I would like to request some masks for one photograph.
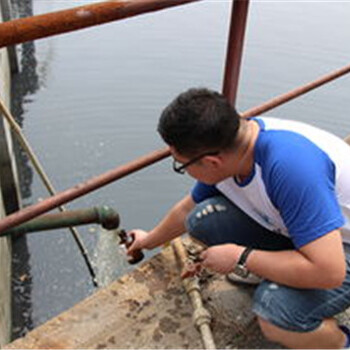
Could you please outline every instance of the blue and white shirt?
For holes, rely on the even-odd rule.
[[[350,146],[342,140],[331,133],[301,122],[262,117],[254,119],[260,124],[260,132],[255,145],[254,154],[254,168],[251,174],[243,183],[239,183],[232,177],[226,179],[212,187],[198,182],[192,190],[192,197],[197,203],[220,192],[228,198],[258,223],[271,231],[285,235],[291,238],[297,249],[333,230],[341,228],[342,235],[344,241],[350,243]]]

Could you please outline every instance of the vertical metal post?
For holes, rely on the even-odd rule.
[[[249,5],[249,0],[233,0],[231,21],[229,35],[226,57],[225,74],[224,76],[223,93],[233,106],[235,106],[237,94],[241,61],[242,57],[245,31]]]
[[[12,46],[8,46],[8,52],[10,65],[11,73],[15,74],[19,72],[19,66],[17,54],[15,45],[10,45]],[[0,3],[0,9],[2,14],[2,18],[4,22],[12,20],[12,12],[11,5],[9,0],[1,0]]]

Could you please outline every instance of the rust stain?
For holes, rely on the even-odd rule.
[[[112,296],[117,297],[119,294],[117,291],[113,290],[111,292]]]
[[[142,323],[149,324],[153,318],[154,319],[155,319],[157,315],[154,313],[149,316],[145,317],[141,319],[140,318],[140,323]]]
[[[159,323],[159,329],[164,333],[176,333],[176,332],[180,326],[180,323],[173,321],[173,319],[169,317],[166,316],[161,319]]]
[[[108,340],[108,343],[115,344],[116,343],[115,338],[113,335],[112,338],[111,336]]]
[[[125,301],[128,305],[130,313],[131,312],[133,312],[137,310],[140,306],[140,302],[134,299],[129,299]]]
[[[157,328],[154,332],[152,338],[154,342],[160,342],[162,340],[163,336],[162,332]]]

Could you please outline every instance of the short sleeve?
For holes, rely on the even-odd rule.
[[[208,185],[198,181],[193,188],[191,193],[193,200],[197,203],[201,202],[206,199],[220,194],[219,190],[214,186],[216,185]]]
[[[275,206],[279,211],[294,244],[298,248],[344,225],[344,219],[335,192],[335,165],[326,153],[325,153],[310,141],[306,139],[293,142],[293,147],[286,147],[281,149],[277,152],[278,156],[271,161],[263,177],[270,198]]]

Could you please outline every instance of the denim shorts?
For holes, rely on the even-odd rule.
[[[350,246],[344,245],[347,263],[347,273],[345,281],[341,287],[333,289],[302,289],[289,287],[265,280],[260,283],[255,292],[253,300],[253,312],[265,320],[285,330],[299,332],[306,332],[314,330],[319,327],[324,318],[330,318],[343,311],[350,306]],[[293,249],[294,245],[289,238],[272,232],[259,225],[231,202],[223,196],[216,196],[199,203],[188,216],[186,224],[189,235],[208,246],[229,243],[234,243],[245,246],[250,246],[256,249],[269,250],[280,250]]]

